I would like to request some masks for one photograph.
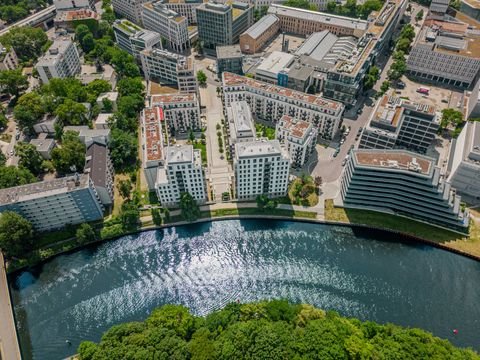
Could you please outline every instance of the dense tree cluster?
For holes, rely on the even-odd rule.
[[[190,193],[186,192],[181,194],[180,199],[180,206],[182,217],[187,221],[193,221],[197,220],[200,216],[200,210],[198,205],[193,197]]]
[[[368,0],[364,1],[361,5],[357,5],[356,0],[347,0],[344,5],[340,4],[335,1],[330,1],[327,3],[327,7],[326,11],[333,14],[355,18],[367,19],[371,12],[380,10],[382,7],[384,2],[379,0]]]
[[[78,349],[80,360],[132,359],[237,359],[336,359],[480,359],[474,351],[455,348],[452,344],[420,329],[408,329],[390,324],[384,325],[341,317],[336,312],[326,312],[307,304],[293,305],[281,299],[267,302],[242,304],[231,303],[222,310],[214,312],[204,318],[192,315],[185,307],[177,305],[166,305],[153,311],[145,322],[132,322],[114,326],[104,334],[99,345],[89,341],[81,343]]]
[[[11,211],[3,211],[0,217],[0,248],[4,253],[8,257],[21,255],[31,247],[33,242],[33,231],[31,223],[20,215]]]
[[[376,66],[374,65],[369,68],[369,70],[365,76],[363,86],[364,90],[368,90],[373,88],[373,87],[380,77],[380,69]]]
[[[37,11],[42,8],[47,6],[50,2],[42,0],[0,0],[0,19],[5,21],[8,23],[12,23],[22,19],[28,16],[31,11]]]
[[[76,172],[82,172],[85,164],[85,146],[78,137],[78,133],[74,131],[67,131],[63,135],[60,147],[53,149],[51,154],[54,167],[61,174],[70,174]]]
[[[393,81],[399,80],[407,70],[405,55],[409,53],[413,39],[415,38],[415,30],[411,24],[406,24],[402,29],[399,37],[397,40],[395,50],[393,57],[394,62],[392,63],[388,72],[388,78]]]
[[[12,47],[16,53],[20,61],[27,63],[27,62],[34,63],[38,57],[42,55],[48,46],[49,44],[48,38],[45,32],[41,28],[23,27],[16,27],[9,30],[9,32],[0,37],[0,43],[8,48]]]
[[[291,7],[304,9],[309,10],[311,10],[315,11],[319,9],[318,8],[315,4],[311,3],[307,0],[287,0],[287,1],[283,3],[283,5]]]

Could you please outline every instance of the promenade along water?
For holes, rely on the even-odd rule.
[[[251,301],[268,298],[287,298],[296,302],[308,302],[325,309],[333,309],[344,315],[377,321],[424,328],[459,345],[480,348],[480,285],[480,263],[442,250],[422,245],[402,244],[391,238],[373,238],[365,232],[354,231],[347,227],[276,221],[217,221],[216,222],[173,228],[126,237],[56,258],[35,270],[18,273],[10,279],[20,343],[25,359],[61,359],[74,353],[81,340],[99,340],[103,331],[116,323],[144,319],[152,309],[166,303],[184,304],[198,314],[205,314],[232,301]],[[453,329],[458,329],[458,335],[453,335]],[[71,347],[66,342],[66,338],[72,342]]]

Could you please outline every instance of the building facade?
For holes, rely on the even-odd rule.
[[[0,42],[0,71],[7,70],[13,70],[17,68],[18,66],[18,59],[15,52],[13,48],[9,49],[5,48]]]
[[[53,3],[54,6],[57,11],[84,8],[88,8],[94,11],[95,11],[95,0],[54,0]]]
[[[282,148],[277,140],[258,139],[246,142],[240,142],[235,145],[235,153],[234,162],[236,198],[240,200],[251,200],[260,195],[265,195],[271,198],[286,196],[288,188],[288,184],[290,163],[290,159],[287,152]]]
[[[139,25],[142,25],[142,5],[151,0],[112,0],[112,5],[114,12],[123,17]]]
[[[241,142],[245,142],[255,140],[256,136],[256,130],[248,103],[245,101],[233,101],[226,110],[227,116],[227,121],[229,133],[229,145],[230,153],[234,158],[235,144]]]
[[[378,102],[362,134],[359,145],[359,149],[383,149],[404,148],[421,153],[425,153],[434,140],[440,125],[441,114],[436,112],[434,107],[424,104],[413,103],[411,101],[385,95]]]
[[[175,94],[155,95],[151,96],[151,106],[159,107],[161,110],[160,114],[162,122],[164,120],[167,122],[170,132],[174,134],[176,132],[185,133],[191,130],[201,130],[200,106],[197,95],[194,92],[189,94]]]
[[[243,75],[243,55],[240,49],[239,45],[230,45],[228,46],[217,46],[216,51],[217,59],[216,57],[217,70],[217,74],[220,78],[223,72],[229,72],[241,75]]]
[[[154,48],[161,48],[162,47],[160,35],[155,32],[143,29],[127,20],[124,19],[120,20],[116,20],[113,25],[113,29],[116,41],[119,47],[132,55],[140,62],[140,52],[144,50],[150,50]]]
[[[183,52],[189,48],[190,48],[190,43],[188,31],[188,22],[187,18],[180,15],[172,10],[168,9],[161,1],[156,2],[143,4],[143,10],[142,15],[144,27],[159,34],[164,40],[165,38],[166,47],[176,52]]]
[[[197,93],[198,87],[194,67],[192,59],[166,50],[152,49],[154,50],[143,50],[140,54],[143,72],[146,78],[166,85],[176,85],[181,93]]]
[[[345,108],[341,103],[323,98],[317,95],[310,95],[292,90],[258,81],[247,77],[225,72],[222,76],[224,100],[224,106],[229,107],[232,101],[240,101],[245,100],[249,105],[251,111],[254,117],[269,122],[274,126],[283,115],[288,115],[292,117],[312,123],[318,129],[320,138],[331,140],[338,130],[342,120],[343,113]]]
[[[112,210],[114,199],[114,170],[112,162],[110,158],[109,150],[106,144],[94,142],[86,149],[86,161],[84,169],[84,173],[88,174],[95,187],[99,198],[105,209]]]
[[[70,39],[58,39],[60,40],[55,40],[48,50],[47,53],[40,58],[35,66],[43,83],[48,83],[51,78],[60,78],[73,77],[77,74],[80,73],[81,67],[79,55],[75,45]]]
[[[173,206],[179,203],[181,195],[187,192],[194,198],[197,203],[204,203],[207,199],[204,171],[202,167],[201,155],[200,150],[194,149],[192,145],[179,145],[175,146],[170,146],[165,148],[165,167],[158,169],[156,184],[156,190],[160,203],[165,206]]]
[[[24,185],[0,190],[0,213],[4,211],[12,211],[18,213],[31,222],[35,230],[40,231],[49,231],[62,228],[69,224],[73,225],[102,219],[104,209],[94,185],[90,177],[86,174],[77,175]]]
[[[343,172],[341,183],[341,195],[345,207],[361,208],[378,211],[383,211],[414,218],[428,223],[464,232],[468,230],[469,218],[468,211],[462,210],[461,199],[441,174],[440,168],[435,165],[435,160],[430,158],[406,151],[400,150],[353,150]]]
[[[459,193],[474,201],[480,200],[480,122],[468,122],[465,126],[457,139],[454,139],[450,150],[449,167],[449,176],[448,180],[457,191]]]
[[[239,39],[241,51],[246,54],[253,54],[259,52],[265,45],[269,41],[279,32],[280,28],[280,20],[275,14],[269,14],[263,17],[244,32],[240,35]]]
[[[276,126],[276,130],[275,134],[276,138],[288,152],[291,160],[292,167],[296,168],[300,168],[305,165],[306,162],[315,149],[318,135],[318,130],[309,122],[293,118],[285,114],[279,121]]]
[[[196,8],[204,2],[201,0],[160,0],[164,5],[168,9],[173,11],[184,17],[188,19],[188,25],[193,25],[197,23],[196,14]]]

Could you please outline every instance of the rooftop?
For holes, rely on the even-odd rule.
[[[236,143],[235,146],[235,156],[237,159],[242,158],[254,157],[263,156],[274,156],[282,155],[287,158],[289,158],[285,150],[281,148],[280,143],[278,140],[257,139],[246,142]]]
[[[318,95],[312,95],[282,87],[270,84],[260,81],[228,72],[223,72],[222,77],[224,86],[246,86],[269,93],[294,99],[308,104],[326,108],[332,111],[338,111],[343,109],[343,105],[340,103],[332,100],[326,99]]]
[[[166,7],[163,1],[158,1],[154,2],[148,2],[143,4],[143,7],[153,11],[158,14],[165,17],[170,19],[178,23],[183,21],[187,21],[185,17],[181,16],[176,12]]]
[[[118,98],[119,94],[119,93],[115,91],[110,91],[112,92],[108,92],[102,93],[98,96],[97,101],[101,101],[104,99],[108,99],[113,102],[116,102]]]
[[[228,5],[211,1],[207,1],[209,2],[204,3],[197,8],[197,9],[205,11],[209,11],[221,13],[225,13],[229,11],[230,11],[231,7]]]
[[[176,145],[174,146],[169,146],[165,148],[166,158],[166,162],[169,166],[171,164],[182,163],[194,163],[194,151],[192,145]]]
[[[240,45],[236,44],[237,45],[217,46],[216,49],[217,59],[219,59],[238,58],[243,56],[240,47]]]
[[[0,205],[3,205],[46,197],[81,189],[89,187],[89,176],[85,174],[78,174],[76,175],[70,176],[47,181],[38,182],[4,189],[0,189]]]
[[[261,35],[268,29],[273,25],[278,22],[279,22],[279,20],[277,16],[273,14],[267,14],[267,15],[263,17],[244,32],[242,35],[247,35],[251,37],[252,39],[256,39]]]
[[[151,97],[150,102],[152,106],[165,104],[170,103],[174,103],[193,102],[197,100],[196,95],[195,93],[182,94],[178,93],[173,93],[175,94],[171,94],[153,95]]]
[[[104,144],[100,144],[93,142],[88,148],[86,152],[86,164],[84,170],[84,172],[89,174],[95,186],[106,187],[108,181],[107,170],[109,165],[108,158],[108,147]]]
[[[125,19],[124,19],[115,20],[113,26],[126,32],[130,34],[134,34],[138,31],[142,31],[142,28],[141,28],[135,24]]]
[[[95,12],[89,9],[72,9],[74,10],[57,11],[55,18],[56,23],[57,22],[68,21],[75,21],[89,19],[93,19],[98,21],[100,20],[100,16]]]
[[[246,132],[250,137],[255,137],[255,128],[252,117],[250,109],[246,101],[233,101],[227,109],[228,119],[232,124],[231,129],[231,134],[235,141],[240,132],[242,132],[244,136]]]
[[[95,124],[107,124],[109,120],[114,114],[112,113],[100,113],[95,120]]]
[[[163,121],[163,111],[158,107],[154,107],[150,108],[145,108],[142,112],[141,116],[141,120],[144,126],[144,132],[143,136],[145,156],[145,161],[157,161],[163,159],[163,141],[162,136],[161,121]]]
[[[150,49],[146,50],[143,50],[141,53],[146,56],[156,58],[161,58],[166,59],[173,62],[176,62],[178,69],[183,70],[193,69],[193,63],[192,59],[182,55],[163,49]]]
[[[357,164],[362,166],[387,169],[390,171],[405,171],[412,172],[424,175],[428,175],[432,174],[435,163],[434,159],[411,152],[400,150],[369,150],[363,149],[361,150],[355,150],[351,153]]]
[[[260,65],[256,68],[256,73],[268,73],[272,74],[276,76],[279,72],[283,70],[290,65],[295,58],[295,56],[291,54],[278,51],[273,51],[268,57],[264,59]]]
[[[38,138],[36,139],[32,139],[30,142],[30,144],[34,145],[39,152],[46,151],[48,151],[52,146],[52,144],[55,144],[55,140],[53,139],[42,138]]]
[[[280,126],[285,130],[292,136],[297,138],[302,139],[307,135],[312,126],[309,122],[303,120],[297,119],[287,115],[283,115],[279,122]]]
[[[39,59],[36,66],[50,66],[58,61],[63,58],[65,53],[70,46],[75,46],[71,40],[66,38],[62,38],[60,39],[56,39],[45,54],[41,57]]]

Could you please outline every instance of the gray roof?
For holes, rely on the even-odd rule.
[[[261,35],[268,29],[277,22],[279,22],[279,20],[277,16],[272,14],[268,14],[262,18],[243,33],[242,35],[249,35],[251,38],[256,39]]]
[[[274,156],[283,155],[287,156],[284,150],[282,149],[278,140],[257,139],[247,142],[243,142],[235,144],[235,154],[236,158],[243,158],[265,156]]]
[[[276,74],[281,71],[285,69],[285,67],[289,66],[294,59],[294,55],[278,51],[274,51],[266,58],[262,62],[257,68],[256,73],[260,74],[263,73],[271,73]]]
[[[50,150],[50,148],[54,145],[51,145],[55,143],[55,140],[53,139],[42,139],[38,138],[36,139],[32,139],[30,142],[30,144],[34,145],[39,152],[44,152]]]
[[[35,66],[50,66],[56,63],[59,59],[63,58],[65,53],[70,46],[75,46],[71,40],[67,39],[58,39],[50,46],[45,55],[40,58]]]
[[[288,77],[293,79],[305,81],[311,76],[314,71],[313,67],[297,64],[299,63],[295,63],[289,68],[288,73]]]
[[[243,56],[240,47],[240,45],[236,44],[238,45],[217,46],[216,49],[217,59],[219,59],[238,58]]]
[[[106,187],[107,181],[108,154],[108,150],[106,145],[93,142],[88,148],[86,152],[86,164],[83,172],[89,173],[92,180],[95,186]]]
[[[177,145],[175,146],[169,146],[165,148],[166,160],[167,164],[182,163],[193,163],[193,145]]]
[[[337,40],[338,38],[337,36],[327,30],[322,31],[311,34],[308,38],[296,51],[296,55],[307,55],[317,60],[322,60],[324,56],[328,53]]]
[[[227,111],[230,119],[228,120],[233,122],[235,132],[251,132],[253,138],[255,134],[255,129],[250,109],[246,101],[233,101]]]

